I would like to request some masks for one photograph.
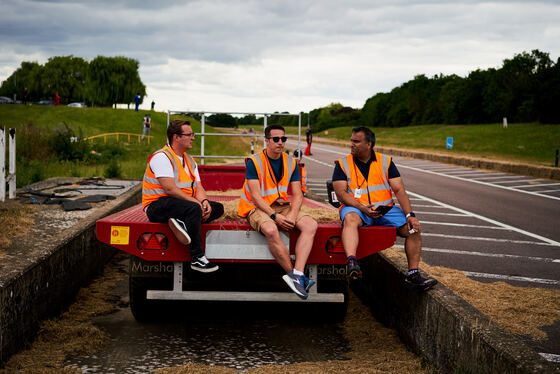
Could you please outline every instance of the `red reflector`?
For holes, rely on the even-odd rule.
[[[147,232],[149,233],[142,233],[139,237],[137,242],[137,246],[139,250],[167,250],[169,245],[167,237],[162,233],[153,233]]]
[[[329,253],[345,253],[341,238],[342,237],[336,236],[329,238],[326,244],[326,251]]]

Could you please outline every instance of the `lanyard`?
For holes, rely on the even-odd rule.
[[[354,159],[353,161],[356,178],[356,182],[360,181],[359,180],[358,175],[358,171],[356,167],[356,162]],[[366,190],[369,204],[371,204],[371,201],[369,193],[369,189],[367,185],[366,186]],[[360,184],[359,182],[358,189],[362,190],[361,189],[362,184],[368,180],[362,175],[363,179],[364,178],[362,182]],[[360,173],[361,175],[361,170]],[[370,166],[371,168],[371,165]]]

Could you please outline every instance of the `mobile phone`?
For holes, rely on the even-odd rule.
[[[381,205],[377,207],[376,206],[375,211],[378,212],[382,215],[386,214],[390,209],[391,211],[392,206],[389,206]]]

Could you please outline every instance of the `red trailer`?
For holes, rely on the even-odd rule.
[[[202,225],[203,248],[209,260],[220,264],[220,270],[210,274],[200,274],[183,265],[190,261],[189,249],[176,239],[167,225],[149,222],[140,204],[99,220],[96,225],[96,233],[99,240],[130,254],[130,305],[135,318],[141,320],[149,318],[154,303],[158,300],[184,300],[215,301],[320,303],[333,307],[337,316],[341,317],[346,313],[348,287],[345,272],[346,257],[340,240],[341,230],[340,222],[319,224],[306,270],[309,277],[318,283],[311,289],[308,300],[302,300],[289,290],[281,278],[283,271],[270,254],[265,237],[255,231],[244,221],[216,221]],[[246,169],[242,166],[211,166],[199,165],[199,174],[211,200],[222,201],[237,199],[238,196],[212,195],[212,191],[222,191],[242,188]],[[394,245],[397,233],[393,227],[369,227],[360,229],[360,243],[357,254],[358,260]],[[281,234],[292,256],[299,231],[293,231]],[[304,205],[315,208],[334,209],[332,206],[304,198]]]

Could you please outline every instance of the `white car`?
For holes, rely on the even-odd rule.
[[[73,102],[75,103],[71,103],[66,106],[71,107],[78,107],[82,108],[86,107],[85,103],[79,102]]]
[[[11,98],[4,96],[0,96],[0,104],[13,104],[14,102]]]

